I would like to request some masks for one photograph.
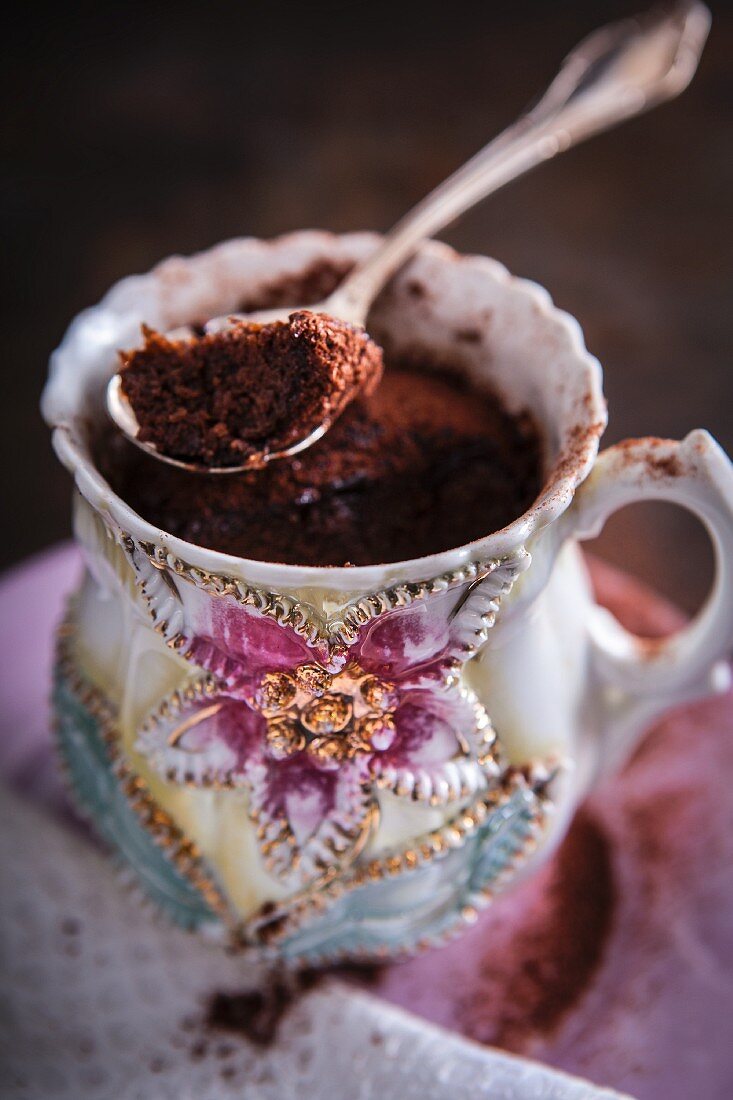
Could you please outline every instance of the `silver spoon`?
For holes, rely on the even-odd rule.
[[[589,35],[568,55],[542,99],[408,212],[367,259],[355,267],[332,294],[316,305],[284,307],[247,314],[231,314],[209,320],[205,331],[215,333],[237,322],[267,323],[286,320],[294,310],[307,308],[363,327],[372,302],[392,275],[410,258],[421,242],[442,229],[477,202],[536,166],[587,138],[678,95],[688,86],[696,70],[710,27],[710,12],[700,0],[681,0],[673,5],[656,8],[642,16],[611,24]],[[254,454],[241,466],[209,467],[175,460],[137,438],[139,427],[133,411],[122,392],[120,374],[113,375],[107,388],[107,406],[112,419],[130,440],[162,461],[194,471],[213,473],[236,473],[303,450],[323,435],[329,425],[323,425],[285,450]]]

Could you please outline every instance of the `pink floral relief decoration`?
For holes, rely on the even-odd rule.
[[[176,622],[175,647],[191,665],[194,677],[163,700],[139,730],[137,748],[169,783],[246,789],[260,849],[268,871],[294,888],[356,858],[378,817],[377,790],[388,790],[398,798],[440,806],[464,801],[497,781],[500,771],[495,735],[485,708],[463,682],[462,668],[484,639],[498,609],[498,598],[526,562],[492,562],[469,583],[400,591],[400,598],[374,597],[355,608],[347,630],[342,619],[311,631],[279,621],[262,607],[229,597],[200,599],[186,624],[186,609],[177,604],[175,579],[161,575],[159,566],[143,575],[143,588],[151,612],[172,645],[172,619]]]

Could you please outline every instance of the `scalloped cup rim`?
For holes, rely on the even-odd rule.
[[[377,234],[353,233],[340,235],[318,230],[303,230],[266,240],[252,237],[234,238],[186,258],[175,256],[162,261],[146,274],[129,276],[115,284],[96,306],[84,310],[72,322],[51,358],[51,368],[41,401],[42,416],[53,429],[53,446],[60,460],[72,472],[77,489],[89,503],[134,539],[163,547],[169,555],[205,572],[227,575],[261,585],[278,585],[294,589],[313,585],[343,591],[383,586],[393,575],[406,582],[457,570],[468,562],[499,558],[527,542],[533,535],[557,518],[568,506],[578,485],[587,477],[593,465],[607,418],[600,363],[586,348],[581,328],[575,317],[557,308],[546,290],[533,281],[513,276],[500,262],[480,255],[460,254],[441,242],[427,241],[418,252],[478,270],[532,298],[540,313],[565,330],[574,359],[585,375],[587,431],[572,455],[561,453],[548,474],[543,489],[530,507],[507,526],[466,544],[427,556],[362,566],[303,566],[233,556],[188,542],[154,526],[137,513],[116,494],[94,466],[83,439],[81,414],[70,411],[61,372],[82,327],[120,309],[117,301],[145,281],[154,280],[171,269],[171,264],[207,259],[226,248],[272,249],[305,242],[322,245],[326,255],[337,242],[362,254],[379,239]]]

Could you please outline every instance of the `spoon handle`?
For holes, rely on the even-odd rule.
[[[611,24],[589,35],[567,57],[554,80],[536,104],[407,213],[385,237],[378,249],[354,270],[320,308],[343,319],[363,325],[372,302],[381,288],[425,239],[439,231],[480,200],[537,165],[572,147],[581,141],[682,92],[693,77],[710,27],[710,12],[700,0],[682,0],[671,7],[653,10],[648,15]]]

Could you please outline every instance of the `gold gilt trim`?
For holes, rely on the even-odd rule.
[[[321,855],[312,856],[308,851],[296,854],[291,864],[291,869],[296,869],[306,856],[310,859],[317,873],[294,897],[300,897],[315,890],[320,890],[339,876],[359,858],[378,826],[380,814],[378,802],[369,789],[365,788],[363,792],[365,799],[365,811],[352,835],[337,829],[333,833],[319,838],[320,846],[333,857],[334,862],[329,862]],[[272,841],[273,849],[277,844],[295,845],[290,826],[285,823],[285,829],[275,833]],[[274,858],[261,847],[265,868],[271,874],[279,873]],[[258,830],[258,842],[261,840],[259,831],[262,827],[259,816],[254,810],[250,816],[253,823]],[[281,823],[276,819],[273,823],[277,828]],[[290,904],[289,898],[284,905],[286,909]]]
[[[233,927],[231,913],[226,899],[213,879],[207,873],[202,855],[197,847],[177,826],[170,815],[160,808],[151,795],[144,781],[134,773],[119,749],[120,738],[114,708],[102,691],[79,673],[74,652],[74,642],[77,631],[74,615],[74,601],[71,600],[67,613],[57,632],[56,656],[57,668],[65,681],[65,685],[97,722],[112,770],[131,807],[156,844],[161,847],[175,868],[201,895],[209,907],[226,925]],[[64,761],[64,753],[58,751],[65,778],[73,793],[73,785]]]
[[[483,586],[497,572],[502,575],[501,583],[492,594],[496,597],[511,586],[505,582],[510,575],[513,580],[528,563],[529,554],[522,548],[517,552],[500,559],[495,558],[477,562],[469,561],[459,568],[419,582],[399,584],[356,599],[347,604],[340,612],[327,620],[329,633],[335,635],[344,645],[349,646],[355,642],[360,628],[368,622],[387,612],[407,607],[413,604],[445,593],[466,583]]]
[[[255,917],[241,928],[242,946],[260,945],[272,949],[305,927],[310,921],[353,890],[415,871],[461,847],[490,814],[509,801],[518,788],[536,796],[532,815],[527,823],[527,836],[523,845],[510,857],[489,888],[473,893],[469,903],[457,912],[455,923],[433,936],[424,937],[401,953],[395,951],[392,945],[367,949],[363,953],[351,951],[319,954],[318,963],[337,963],[342,957],[349,959],[410,956],[430,947],[438,946],[457,934],[463,924],[473,924],[481,910],[488,906],[517,868],[537,847],[546,815],[547,770],[539,765],[535,773],[533,769],[507,771],[501,789],[485,794],[438,829],[423,836],[402,852],[373,859],[352,868],[346,877],[318,883],[292,898],[280,909],[266,904],[259,918]]]
[[[491,629],[495,624],[501,605],[502,598],[510,592],[519,574],[525,571],[531,563],[531,554],[521,546],[517,551],[501,559],[494,559],[485,573],[472,582],[460,603],[451,616],[451,632],[453,636],[452,656],[463,663],[476,655],[488,638]]]
[[[312,889],[314,884],[329,880],[349,867],[364,849],[379,820],[379,808],[370,784],[355,779],[354,785],[358,799],[359,812],[352,816],[326,817],[312,836],[301,847],[297,842],[291,826],[285,817],[279,816],[268,819],[251,804],[250,819],[255,827],[257,842],[266,872],[286,885],[301,878],[301,888]],[[249,785],[254,794],[257,785],[255,781]]]
[[[468,562],[458,568],[419,582],[397,584],[355,599],[330,616],[321,616],[313,606],[295,598],[249,584],[241,579],[207,571],[190,565],[157,544],[137,541],[127,534],[122,534],[121,544],[131,562],[156,629],[169,646],[186,658],[191,639],[184,631],[181,601],[174,578],[182,580],[213,597],[227,597],[292,630],[311,648],[325,646],[333,653],[354,644],[363,625],[385,613],[405,608],[468,583],[471,587],[466,597],[450,617],[454,626],[461,620],[459,637],[453,653],[465,660],[477,651],[495,620],[502,596],[508,593],[517,577],[529,564],[530,554],[522,547],[504,557]]]
[[[494,782],[500,771],[499,765],[493,759],[481,762],[467,756],[458,756],[435,767],[391,768],[385,771],[375,771],[373,781],[376,787],[404,799],[434,807],[445,806],[474,796]]]
[[[214,597],[230,597],[243,606],[250,607],[265,617],[271,618],[280,625],[289,627],[311,647],[323,642],[323,621],[313,607],[294,598],[251,585],[240,579],[206,571],[190,565],[167,551],[164,547],[148,542],[138,542],[128,535],[123,535],[122,544],[141,580],[142,585],[151,585],[152,576],[141,576],[139,552],[156,571],[165,573],[169,570],[177,578]],[[167,622],[164,616],[157,615],[156,627],[174,649],[179,649],[189,641],[174,624]],[[147,596],[149,606],[151,597]]]
[[[527,824],[527,837],[522,845],[509,859],[490,887],[472,895],[470,903],[457,912],[455,925],[437,935],[420,940],[403,954],[410,955],[424,948],[439,945],[455,934],[462,924],[475,922],[479,909],[487,906],[518,867],[537,846],[547,811],[548,800],[546,789],[551,777],[543,764],[528,768],[508,770],[499,787],[481,796],[443,825],[413,842],[403,851],[385,855],[352,866],[347,875],[314,884],[290,899],[282,908],[266,905],[260,915],[252,918],[241,927],[242,945],[260,944],[271,949],[306,926],[312,916],[321,914],[327,907],[355,889],[414,872],[460,848],[490,814],[505,805],[519,788],[534,796],[533,812]],[[360,953],[349,950],[343,953],[325,953],[318,961],[337,961],[341,958],[357,959]],[[396,957],[392,946],[364,951],[362,958],[367,959],[382,955]]]

